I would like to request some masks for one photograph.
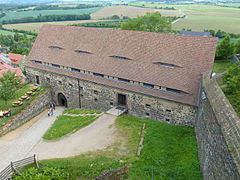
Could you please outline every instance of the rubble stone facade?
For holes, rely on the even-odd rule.
[[[59,94],[62,94],[66,99],[65,105],[70,108],[80,108],[96,110],[106,111],[113,107],[118,105],[118,94],[124,95],[126,98],[126,104],[125,106],[128,110],[128,114],[138,117],[143,118],[147,118],[159,121],[166,122],[173,124],[181,125],[194,126],[195,120],[196,108],[192,106],[183,104],[150,96],[143,94],[137,93],[95,83],[51,72],[33,68],[29,67],[26,67],[28,78],[31,82],[39,84],[45,86],[51,86],[51,91],[52,97],[55,103],[59,105],[63,105],[59,98]]]

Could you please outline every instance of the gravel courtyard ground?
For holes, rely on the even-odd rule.
[[[38,116],[24,125],[17,129],[0,138],[0,171],[2,170],[12,161],[19,160],[37,153],[38,159],[45,159],[67,157],[76,155],[90,151],[94,151],[100,149],[102,149],[111,144],[115,142],[115,130],[114,123],[116,116],[108,114],[103,115],[90,125],[68,136],[57,141],[49,141],[47,142],[42,140],[42,136],[53,123],[56,119],[57,116],[62,114],[64,108],[58,106],[55,111],[54,116],[48,117],[46,111],[42,113]]]
[[[112,144],[116,141],[114,137],[115,127],[111,125],[113,125],[116,118],[116,116],[108,114],[104,114],[94,122],[88,126],[72,134],[57,141],[46,141],[42,139],[40,141],[33,149],[29,154],[29,156],[32,154],[37,154],[39,159],[46,159],[59,158],[73,156],[77,155],[91,151],[95,151],[99,149],[103,149],[107,146]]]

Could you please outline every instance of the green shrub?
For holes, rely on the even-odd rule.
[[[28,180],[32,179],[37,180],[69,180],[70,178],[68,173],[63,170],[54,168],[45,167],[45,168],[40,169],[34,168],[30,168],[19,176],[15,175],[13,177],[14,180]]]

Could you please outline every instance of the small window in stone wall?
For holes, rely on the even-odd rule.
[[[151,113],[146,113],[146,117],[147,115],[149,118],[150,114]]]
[[[59,84],[62,85],[62,81],[58,81]]]
[[[93,100],[97,102],[99,100],[96,98]]]
[[[145,104],[145,107],[150,108],[152,106],[149,104]]]
[[[173,112],[169,109],[166,109],[166,112],[170,112],[168,113]]]
[[[170,119],[168,118],[164,119],[168,122],[170,122]]]
[[[113,102],[110,102],[110,105],[113,106]]]
[[[98,94],[98,91],[96,90],[94,90],[94,94]]]
[[[36,79],[36,84],[40,84],[40,80],[39,76],[36,75],[35,77]]]
[[[48,84],[49,82],[50,84],[50,78],[47,77],[46,79]]]

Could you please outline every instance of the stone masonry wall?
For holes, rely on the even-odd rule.
[[[196,109],[191,106],[173,102],[154,97],[149,96],[120,89],[74,78],[50,72],[37,69],[30,68],[26,67],[28,77],[32,83],[36,83],[36,75],[40,76],[40,85],[47,85],[51,87],[51,91],[52,97],[56,104],[58,104],[58,94],[61,93],[66,97],[69,108],[80,108],[96,110],[106,111],[115,106],[117,106],[117,97],[119,93],[126,95],[128,112],[131,115],[142,118],[147,118],[155,120],[160,121],[168,122],[173,124],[193,126],[195,121],[196,113]]]
[[[26,122],[47,108],[50,100],[51,100],[51,97],[50,90],[48,90],[38,98],[36,99],[32,102],[31,103],[29,107],[20,113],[13,119],[5,125],[0,130],[0,136],[1,136],[12,130]]]
[[[206,74],[203,74],[201,98],[198,111],[196,124],[195,129],[198,145],[199,158],[200,160],[202,173],[205,180],[239,180],[240,178],[239,171],[240,173],[240,120],[227,99],[218,85],[215,79],[209,79],[210,76]]]

